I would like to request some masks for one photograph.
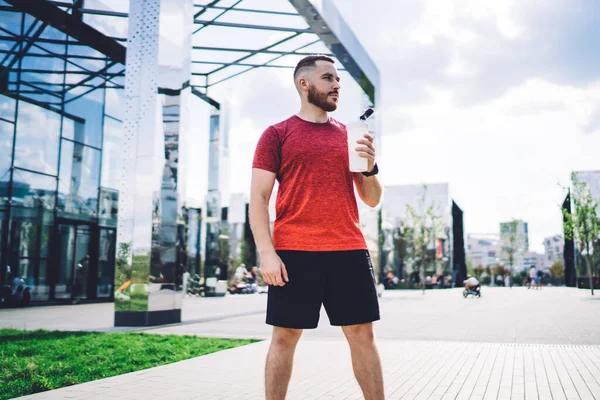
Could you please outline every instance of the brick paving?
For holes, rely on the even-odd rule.
[[[384,371],[387,399],[474,400],[501,399],[600,399],[600,346],[578,345],[541,345],[380,340],[379,344]],[[266,341],[164,366],[25,397],[27,399],[161,399],[242,400],[263,399],[263,364],[268,345]],[[340,400],[345,399],[362,399],[362,394],[352,374],[349,350],[345,343],[335,340],[321,340],[303,339],[298,346],[294,370],[288,396],[289,400],[314,399]]]
[[[564,288],[547,288],[541,291],[531,291],[521,288],[484,288],[482,299],[462,299],[459,289],[423,293],[402,291],[386,292],[381,300],[382,320],[376,323],[376,333],[384,369],[387,399],[477,400],[500,399],[600,399],[600,296],[591,297],[587,291]],[[264,361],[269,341],[254,344],[164,366],[25,397],[33,399],[209,399],[229,400],[262,399]],[[288,399],[361,399],[362,395],[352,373],[349,351],[339,328],[330,326],[324,313],[318,329],[305,332],[299,344]],[[270,328],[264,324],[264,305],[267,298],[263,296],[234,296],[222,299],[185,299],[183,324],[147,329],[149,333],[168,333],[212,336],[269,338]],[[0,325],[32,329],[36,328],[111,331],[112,304],[0,310]]]

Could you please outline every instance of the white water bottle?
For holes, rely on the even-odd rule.
[[[364,145],[357,143],[358,140],[366,139],[364,135],[369,133],[369,127],[366,121],[360,119],[346,125],[348,144],[349,168],[351,172],[366,172],[368,169],[368,159],[359,156],[359,154],[356,148]]]

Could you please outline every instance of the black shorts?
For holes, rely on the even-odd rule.
[[[379,306],[373,269],[368,251],[362,250],[323,252],[289,251],[277,251],[287,269],[289,281],[283,286],[269,286],[266,323],[274,326],[301,329],[315,329],[318,324],[321,306],[323,303],[331,324],[337,326],[355,325],[380,320]]]

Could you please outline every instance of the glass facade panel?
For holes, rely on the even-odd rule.
[[[5,96],[0,95],[0,118],[15,122],[16,104],[16,100],[12,98]]]
[[[32,300],[48,300],[49,290],[47,283],[47,261],[49,234],[49,230],[52,219],[52,213],[24,208],[14,210],[10,233],[10,245],[7,255],[7,263],[10,267],[10,274],[7,278],[9,282],[16,277],[21,277],[32,289]]]
[[[59,210],[70,213],[81,214],[96,215],[98,207],[98,198],[100,163],[100,151],[78,143],[74,143],[63,139],[61,154],[61,164],[59,182]]]
[[[105,111],[106,115],[107,115],[122,121],[125,119],[125,108],[124,89],[106,89],[106,107]]]
[[[90,228],[87,226],[78,225],[76,230],[75,251],[75,265],[74,278],[73,297],[80,298],[87,298],[89,275],[91,266],[90,245]]]
[[[47,260],[39,260],[37,278],[37,283],[32,288],[32,301],[45,301],[49,299],[49,286],[47,280],[48,273],[47,270]]]
[[[77,116],[85,120],[85,125],[78,130],[76,125],[74,140],[80,142],[96,147],[100,148],[102,144],[102,136],[103,124],[104,108],[103,104],[104,100],[104,94],[102,89],[97,89],[81,97],[74,99],[77,95],[67,94],[67,102],[65,106],[65,111],[69,113]]]
[[[20,13],[5,11],[0,11],[0,27],[14,33],[20,32],[21,28],[21,15]]]
[[[100,229],[98,266],[97,295],[98,298],[105,298],[110,297],[113,290],[115,265],[116,237],[116,231],[113,229]]]
[[[55,205],[56,183],[56,179],[52,177],[25,171],[15,169],[13,179],[13,192],[12,201],[14,206],[20,206],[32,208],[42,207],[49,210],[53,209]]]
[[[99,202],[99,222],[103,225],[116,227],[118,222],[117,216],[118,214],[118,191],[113,189],[101,187],[100,189]]]
[[[56,113],[20,100],[18,108],[17,135],[15,153],[15,166],[56,176],[58,163],[58,150],[60,131],[60,116]]]
[[[0,119],[0,182],[8,182],[10,178],[10,172],[12,149],[13,145],[14,129],[14,123],[6,122]],[[0,185],[4,186],[4,184],[0,183]],[[2,190],[1,186],[0,190]]]
[[[105,131],[103,148],[102,169],[102,186],[105,187],[114,189],[118,188],[120,160],[121,153],[120,149],[122,142],[122,135],[123,123],[107,117],[105,119]]]
[[[55,291],[55,299],[66,299],[71,298],[72,286],[73,268],[75,239],[75,227],[71,225],[59,225],[58,229],[59,241],[59,270],[56,278]]]

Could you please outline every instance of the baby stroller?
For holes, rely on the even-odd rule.
[[[481,292],[480,285],[477,285],[472,288],[468,289],[466,287],[463,291],[463,297],[466,298],[470,295],[476,297],[481,297]]]

